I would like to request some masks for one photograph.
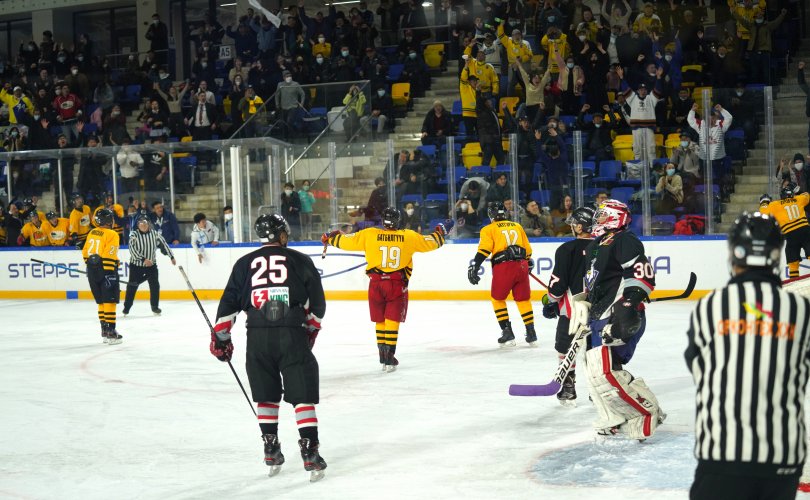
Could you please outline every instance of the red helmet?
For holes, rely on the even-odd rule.
[[[594,215],[593,220],[592,235],[597,238],[609,231],[619,230],[629,225],[631,220],[631,216],[629,208],[622,202],[612,199],[608,199],[601,203],[598,207]]]

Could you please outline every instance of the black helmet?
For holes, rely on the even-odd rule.
[[[95,213],[94,217],[94,221],[96,225],[100,227],[105,226],[112,226],[114,222],[114,216],[112,211],[106,208],[102,208]]]
[[[54,211],[50,211],[45,214],[46,219],[50,221],[51,219],[58,218],[58,216]]]
[[[107,200],[107,198],[113,198],[113,193],[109,191],[103,191],[100,196],[100,200],[102,204],[106,204]]]
[[[759,201],[760,205],[766,205],[772,202],[772,198],[769,193],[768,195],[767,193],[760,196]]]
[[[505,207],[503,202],[499,201],[489,203],[488,210],[488,217],[493,221],[508,220],[508,213]]]
[[[593,218],[595,211],[591,206],[585,206],[575,209],[570,216],[564,222],[569,225],[581,224],[583,227],[583,232],[589,233],[592,225]]]
[[[39,212],[35,210],[30,210],[25,216],[25,218],[31,220],[40,220],[39,216]]]
[[[284,217],[278,214],[264,214],[259,216],[255,222],[254,227],[257,234],[260,239],[265,239],[270,243],[274,243],[279,242],[280,233],[285,232],[288,236],[290,233],[290,229],[288,224]]]
[[[399,226],[401,216],[399,210],[393,207],[388,207],[383,210],[382,215],[382,222],[384,228],[393,230],[398,228]]]
[[[800,190],[798,184],[793,182],[790,182],[782,188],[780,193],[782,199],[791,198],[798,194]]]
[[[756,267],[771,268],[774,273],[778,273],[783,239],[778,223],[773,217],[757,212],[753,213],[743,212],[735,221],[730,230],[728,240],[731,264],[744,267]]]
[[[85,199],[84,198],[81,193],[76,192],[72,192],[70,198],[70,200],[73,204],[78,199],[83,201]]]

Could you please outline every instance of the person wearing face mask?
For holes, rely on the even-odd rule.
[[[233,242],[234,238],[233,217],[234,217],[233,210],[232,206],[226,205],[223,209],[223,230],[221,235],[223,236],[222,241],[227,242]]]
[[[698,153],[699,146],[692,139],[688,131],[684,130],[680,135],[680,141],[677,147],[673,148],[671,155],[671,162],[676,165],[677,170],[687,186],[691,186],[699,184],[702,178],[702,175]]]
[[[328,42],[324,34],[319,34],[317,37],[317,43],[314,43],[312,47],[312,55],[315,56],[319,53],[323,55],[326,59],[327,58],[331,57],[332,51],[332,45]]]
[[[312,40],[313,46],[316,42],[321,43],[320,38],[324,38],[324,43],[333,39],[333,28],[337,14],[336,8],[330,6],[328,15],[324,16],[323,11],[317,11],[314,18],[308,17],[305,12],[304,1],[299,0],[297,8],[297,12],[300,23],[306,27],[307,34]],[[327,58],[332,56],[330,54]]]
[[[577,125],[580,130],[587,133],[587,138],[584,142],[582,155],[584,159],[593,156],[594,160],[599,162],[613,159],[613,153],[611,133],[618,123],[621,123],[621,117],[619,113],[611,109],[609,106],[605,105],[603,109],[605,113],[609,116],[609,120],[605,121],[603,112],[597,111],[593,113],[590,123],[586,122],[585,116],[592,108],[586,103],[581,109],[577,119]]]
[[[708,125],[702,118],[702,114],[698,115],[699,110],[696,103],[687,117],[687,121],[691,128],[699,135],[699,148],[698,153],[704,172],[710,160],[714,179],[721,183],[721,194],[726,195],[722,186],[722,180],[726,172],[725,133],[730,129],[733,119],[731,114],[719,104],[715,105]]]
[[[525,86],[522,80],[516,64],[518,60],[525,65],[531,60],[533,55],[531,47],[527,41],[523,39],[522,32],[518,29],[513,29],[511,38],[506,35],[503,24],[499,24],[497,30],[497,35],[506,52],[509,65],[507,96],[515,96],[515,86],[519,83]],[[543,48],[547,48],[547,41]]]
[[[421,213],[411,201],[405,204],[402,217],[399,225],[399,229],[406,229],[414,231],[421,234],[422,225],[421,222]]]
[[[90,96],[90,83],[88,78],[80,69],[78,65],[75,62],[71,67],[70,74],[65,77],[64,81],[82,100],[86,102]]]
[[[9,113],[9,123],[13,125],[26,122],[25,114],[30,118],[33,116],[35,108],[28,96],[24,95],[22,87],[16,86],[12,89],[10,82],[6,82],[0,92],[0,100],[8,107]]]
[[[288,182],[284,186],[284,190],[281,196],[281,212],[288,223],[290,228],[289,236],[291,240],[301,239],[301,221],[300,216],[302,204],[299,196],[293,184]]]
[[[781,159],[777,168],[775,179],[780,186],[790,183],[799,186],[803,192],[807,192],[806,188],[808,184],[807,175],[805,171],[805,159],[804,155],[800,153],[796,153],[792,160],[785,158]]]
[[[158,84],[154,84],[154,89],[162,98],[168,110],[169,115],[168,120],[168,124],[173,136],[182,136],[183,121],[181,103],[185,95],[188,91],[190,87],[190,83],[188,80],[181,86],[181,90],[172,85],[167,92],[163,92]]]
[[[481,226],[482,220],[480,216],[473,206],[473,204],[468,195],[462,195],[455,205],[454,215],[458,238],[472,238],[477,236]]]
[[[656,210],[656,214],[661,215],[668,215],[674,213],[674,209],[682,205],[684,197],[683,184],[681,177],[676,171],[676,167],[674,163],[668,162],[664,168],[665,175],[661,176],[656,186],[655,190],[660,196]]]
[[[783,8],[777,18],[770,22],[766,22],[764,8],[754,8],[754,23],[735,15],[738,22],[749,30],[751,35],[746,47],[749,55],[748,67],[750,68],[749,83],[763,83],[767,85],[771,85],[771,77],[770,73],[771,63],[772,38],[773,34],[786,17],[787,10]]]
[[[408,54],[408,57],[405,61],[403,71],[401,76],[402,80],[410,82],[411,86],[411,97],[423,97],[425,92],[430,89],[430,77],[429,70],[421,55],[421,52],[411,49]]]
[[[393,114],[394,109],[392,99],[384,85],[382,85],[376,89],[375,94],[371,101],[371,113],[365,121],[372,127],[372,137],[375,141],[378,135],[388,131],[393,132],[393,123],[394,125]],[[376,127],[374,122],[376,119]],[[385,127],[388,123],[388,128]]]
[[[159,14],[155,13],[152,17],[152,21],[149,26],[145,35],[145,38],[150,41],[150,50],[155,53],[155,60],[157,64],[165,64],[167,60],[167,52],[169,47],[168,40],[168,28],[166,24],[161,22]]]
[[[316,200],[314,195],[310,190],[310,181],[305,179],[297,193],[299,198],[301,207],[300,210],[301,240],[306,240],[311,239],[313,206],[314,206]]]
[[[579,110],[583,87],[585,83],[585,78],[584,73],[581,67],[576,65],[572,56],[568,56],[564,62],[561,57],[557,56],[557,64],[559,69],[558,84],[561,94],[561,113],[565,115],[576,115]]]
[[[332,58],[334,81],[341,82],[348,81],[352,81],[356,79],[355,73],[356,63],[355,57],[350,54],[349,48],[347,45],[343,45],[337,56]]]
[[[548,67],[553,77],[561,72],[560,60],[564,61],[569,55],[571,50],[567,35],[563,33],[557,27],[550,27],[548,31],[541,40],[541,45],[545,53],[549,65]]]
[[[404,32],[404,37],[400,41],[397,47],[397,51],[401,63],[404,63],[408,59],[410,52],[418,52],[420,48],[419,42],[413,35],[413,31],[407,28]]]
[[[283,123],[286,123],[289,130],[301,130],[303,117],[301,117],[305,96],[304,92],[299,83],[293,80],[292,74],[289,70],[282,73],[283,81],[278,84],[275,96],[275,101],[276,109],[281,110]]]
[[[313,83],[326,83],[333,80],[331,60],[320,53],[316,53],[309,72],[311,76]],[[315,106],[326,106],[326,101],[324,93],[319,92],[316,96],[316,101]]]
[[[233,82],[237,76],[241,76],[242,80],[247,81],[250,68],[244,65],[241,58],[238,57],[234,59],[234,65],[231,69],[228,75],[229,81]]]
[[[555,1],[541,3],[542,7],[537,9],[537,18],[536,23],[539,28],[539,33],[547,33],[553,27],[558,29],[562,29],[565,23],[565,17],[561,10],[556,6],[557,2]]]

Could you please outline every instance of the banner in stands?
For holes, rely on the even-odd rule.
[[[80,252],[72,249],[47,249],[25,248],[0,250],[0,298],[91,298],[85,276],[79,272],[86,270]],[[668,295],[684,289],[691,271],[698,275],[695,296],[701,296],[710,290],[724,285],[728,279],[727,248],[725,239],[707,237],[703,239],[656,239],[645,241],[645,248],[656,272],[657,295]],[[467,268],[476,251],[476,243],[449,243],[435,252],[414,255],[414,274],[409,286],[411,299],[460,300],[488,300],[491,272],[489,264],[483,266],[481,283],[474,287],[467,282]],[[330,247],[325,259],[321,259],[321,246],[308,244],[292,245],[291,247],[310,255],[322,276],[328,299],[364,300],[368,282],[364,273],[365,261],[362,254],[346,252]],[[186,245],[173,249],[178,265],[182,265],[201,298],[218,299],[235,261],[255,248],[255,244],[223,245],[206,248],[204,261],[200,263],[193,249]],[[179,271],[173,268],[168,258],[159,253],[157,260],[160,273],[161,295],[167,299],[189,298],[186,285]],[[555,251],[563,240],[554,240],[533,243],[534,273],[546,283],[551,273]],[[119,274],[125,282],[129,276],[128,251],[124,248],[118,253],[122,263]],[[541,298],[543,287],[532,281],[536,298]],[[52,263],[56,266],[32,262],[31,258]],[[139,290],[145,291],[149,288],[144,282]]]

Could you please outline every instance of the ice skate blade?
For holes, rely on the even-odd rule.
[[[122,339],[109,339],[109,345],[117,345],[122,343]]]
[[[325,470],[321,470],[319,471],[311,471],[310,476],[310,482],[314,483],[319,481],[324,478],[325,474]]]
[[[103,344],[109,344],[110,342],[109,343],[109,338],[105,337],[104,339],[103,337]]]
[[[537,342],[537,341],[528,342],[527,340],[527,346],[533,348],[538,347]]]
[[[273,477],[277,475],[281,470],[281,465],[271,465],[273,466],[269,466],[268,477]]]
[[[571,400],[561,399],[562,400],[558,400],[561,406],[567,408],[575,408],[578,406],[577,405],[575,400]]]
[[[153,312],[153,315],[156,316],[161,316],[161,312]]]
[[[516,342],[514,340],[510,340],[499,344],[501,348],[506,347],[514,347],[516,346]]]
[[[383,371],[387,373],[391,373],[395,371],[396,371],[397,367],[396,365],[385,365]]]

